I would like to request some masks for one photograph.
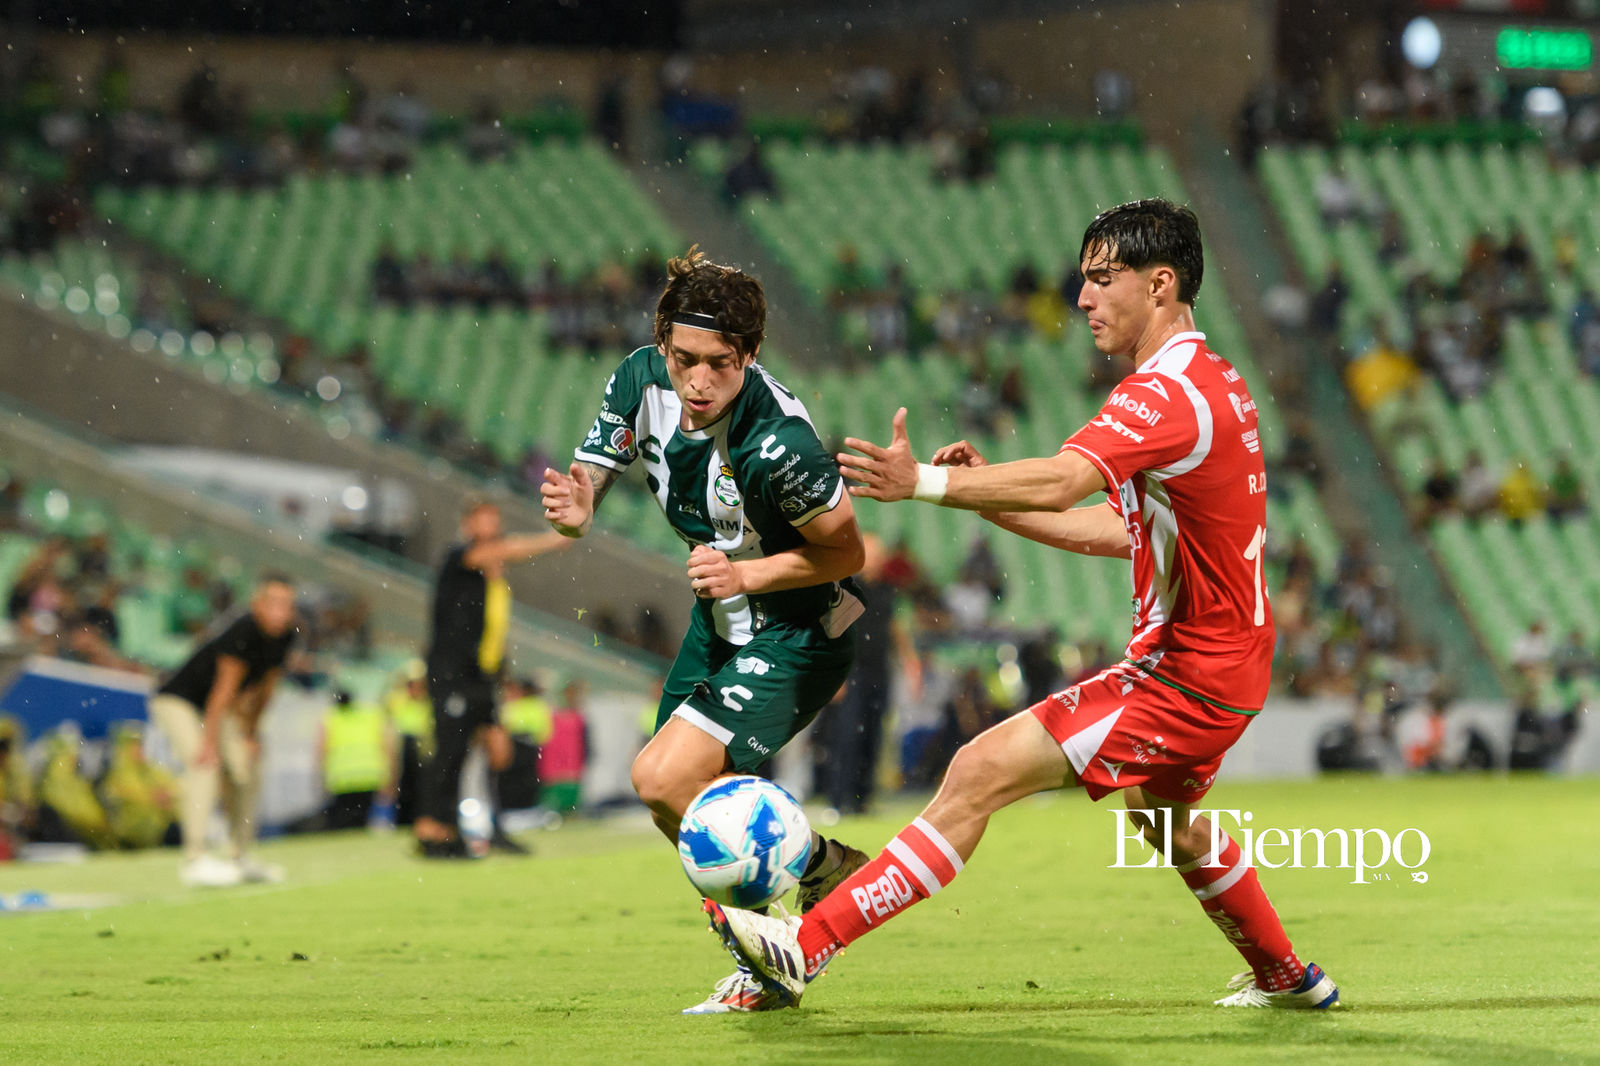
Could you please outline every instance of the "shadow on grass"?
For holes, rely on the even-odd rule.
[[[1018,1063],[1122,1063],[1133,1058],[1167,1058],[1196,1062],[1228,1061],[1231,1052],[1259,1061],[1314,1053],[1336,1063],[1346,1054],[1362,1061],[1548,1062],[1554,1061],[1600,1066],[1600,1053],[1574,1051],[1568,1041],[1542,1039],[1546,1018],[1528,1019],[1522,1034],[1511,1030],[1514,1020],[1502,1014],[1492,1026],[1451,1017],[1431,1029],[1412,1024],[1395,1027],[1392,1020],[1404,1017],[1411,1023],[1433,1013],[1575,1010],[1586,1013],[1600,1006],[1600,995],[1515,995],[1399,1004],[1376,1004],[1327,1012],[1223,1011],[1197,1007],[1192,1000],[1041,1000],[1033,1002],[953,1001],[874,1009],[859,1017],[833,1010],[791,1012],[740,1019],[743,1038],[762,1047],[763,1060],[775,1066],[799,1063],[894,1064],[982,1066]],[[1147,1020],[1134,1028],[1127,1023],[1134,1015]]]

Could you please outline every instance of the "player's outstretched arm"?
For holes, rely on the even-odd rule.
[[[843,494],[838,505],[797,528],[807,541],[803,546],[764,557],[732,561],[722,552],[700,544],[689,555],[688,576],[697,597],[721,599],[742,594],[767,593],[828,583],[856,574],[865,562],[865,550],[849,497]]]
[[[980,517],[1010,532],[1053,547],[1085,555],[1127,558],[1131,555],[1125,526],[1120,515],[1106,502],[1088,507],[1078,507],[1059,512],[1038,511],[1028,512],[980,511]],[[933,454],[932,466],[983,468],[988,462],[971,442],[963,440],[942,447]]]
[[[1069,451],[1050,457],[979,466],[935,466],[916,463],[905,426],[906,410],[901,407],[894,417],[891,443],[885,447],[855,438],[845,438],[845,446],[860,454],[841,453],[838,458],[843,476],[858,483],[850,488],[851,495],[887,501],[915,498],[953,508],[981,511],[1065,511],[1105,486],[1103,475],[1078,453]]]
[[[536,534],[510,534],[474,546],[463,557],[463,564],[470,568],[480,570],[495,563],[518,562],[551,552],[564,550],[571,546],[571,541],[566,535],[556,532]]]
[[[620,471],[592,463],[573,462],[566,474],[548,467],[540,489],[546,517],[560,536],[574,538],[585,536],[591,527],[595,512],[609,490],[620,476]]]

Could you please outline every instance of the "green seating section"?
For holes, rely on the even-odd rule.
[[[536,443],[559,460],[586,432],[617,352],[591,358],[577,351],[548,351],[542,322],[511,310],[373,307],[369,297],[370,265],[382,244],[444,260],[458,250],[480,257],[496,244],[526,270],[552,259],[572,277],[606,262],[683,244],[604,152],[591,144],[524,147],[507,163],[472,167],[449,147],[426,150],[409,177],[298,178],[278,191],[107,191],[99,205],[108,215],[257,307],[307,332],[329,351],[359,340],[369,343],[376,370],[392,390],[461,416],[469,432],[509,460]],[[769,153],[787,193],[782,202],[754,205],[751,222],[820,297],[829,263],[847,234],[869,264],[902,259],[914,283],[929,287],[1002,286],[1024,258],[1052,276],[1073,259],[1085,223],[1102,207],[1141,195],[1185,196],[1173,165],[1162,151],[1103,145],[1012,145],[1003,148],[993,183],[937,187],[924,149],[777,147]],[[894,407],[908,405],[914,438],[921,449],[969,435],[957,416],[965,371],[957,358],[887,356],[866,369],[805,371],[788,365],[775,345],[763,358],[806,402],[825,440],[852,434],[886,438]],[[1103,640],[1115,648],[1126,638],[1129,590],[1124,568],[1070,557],[1003,535],[990,539],[1010,579],[999,617],[1021,625],[1054,624],[1068,638]],[[982,447],[997,460],[1052,453],[1104,398],[1080,382],[1091,351],[1087,333],[1078,328],[1058,342],[1034,338],[995,342],[990,366],[1020,365],[1030,387],[1049,395]],[[862,522],[893,541],[904,537],[940,581],[953,579],[983,523],[956,512],[862,502]],[[1270,507],[1281,547],[1303,538],[1325,573],[1331,572],[1339,548],[1311,487],[1287,479],[1275,484]],[[1201,299],[1202,328],[1249,376],[1260,404],[1268,454],[1277,455],[1284,437],[1267,379],[1249,360],[1239,325],[1215,277]],[[176,332],[153,340],[176,357],[199,359],[217,381],[270,381],[277,366],[252,340],[197,356],[189,339]],[[601,525],[675,557],[684,551],[642,490],[609,497]],[[113,268],[98,251],[84,257],[77,274]],[[56,263],[54,286],[82,284]]]
[[[1600,490],[1600,387],[1579,369],[1565,329],[1566,314],[1582,287],[1600,289],[1600,171],[1551,167],[1539,146],[1447,144],[1368,148],[1273,147],[1262,153],[1259,175],[1309,283],[1320,286],[1335,260],[1350,283],[1345,338],[1353,341],[1371,319],[1383,321],[1398,344],[1409,344],[1411,329],[1400,304],[1405,272],[1412,263],[1446,284],[1459,277],[1470,242],[1484,230],[1501,240],[1517,229],[1526,235],[1555,313],[1538,319],[1507,319],[1503,364],[1484,395],[1458,404],[1430,377],[1412,399],[1399,397],[1372,413],[1373,428],[1404,487],[1418,491],[1436,458],[1458,471],[1470,450],[1501,471],[1520,459],[1545,479],[1562,456],[1571,460],[1592,500]],[[1553,524],[1537,518],[1518,529],[1493,516],[1475,524],[1448,519],[1431,530],[1431,542],[1480,633],[1501,665],[1508,664],[1513,641],[1537,618],[1561,632],[1577,628],[1590,643],[1600,637],[1600,530],[1591,516]],[[1396,211],[1405,235],[1405,257],[1390,268],[1380,262],[1378,229],[1368,221],[1348,221],[1330,229],[1320,218],[1313,190],[1319,177],[1334,166],[1370,200]],[[1570,237],[1577,257],[1570,275],[1557,270],[1556,249],[1562,235]]]
[[[1157,195],[1187,201],[1178,171],[1164,150],[1119,144],[1008,144],[999,151],[994,178],[977,184],[936,182],[926,146],[768,143],[763,152],[783,195],[772,200],[753,198],[740,204],[752,227],[821,304],[827,299],[840,249],[850,245],[869,272],[900,263],[908,281],[920,291],[1003,290],[1019,265],[1030,262],[1044,277],[1058,276],[1075,260],[1084,228],[1098,211],[1127,200]],[[881,356],[865,371],[826,373],[788,382],[802,393],[823,433],[854,433],[886,440],[891,413],[900,403],[908,406],[914,443],[921,449],[969,435],[954,415],[965,372],[959,360],[928,353],[914,361],[900,355]],[[992,543],[1012,578],[1001,611],[1021,622],[1050,621],[1071,637],[1098,637],[1115,646],[1126,639],[1129,592],[1126,573],[1103,562],[1071,558],[1011,537],[995,537]],[[1039,401],[998,439],[981,442],[987,454],[1001,460],[1053,453],[1067,434],[1094,415],[1104,394],[1080,385],[1093,350],[1088,332],[1075,323],[1060,341],[1035,337],[990,343],[989,367],[1020,365],[1030,389],[1048,388],[1048,408]],[[857,510],[889,536],[905,535],[944,580],[953,576],[980,524],[959,513],[866,504]],[[1202,291],[1196,318],[1212,344],[1238,365],[1253,387],[1269,459],[1280,456],[1285,436],[1267,376],[1254,364],[1221,283],[1213,274]],[[1309,483],[1287,478],[1274,488],[1271,517],[1280,548],[1302,538],[1325,577],[1332,576],[1339,544]],[[695,146],[689,160],[708,180],[719,176],[729,157],[724,147],[708,142]]]

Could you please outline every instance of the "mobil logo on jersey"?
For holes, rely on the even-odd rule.
[[[1150,426],[1157,424],[1163,417],[1162,413],[1154,409],[1147,403],[1123,392],[1113,392],[1107,404],[1120,408]]]

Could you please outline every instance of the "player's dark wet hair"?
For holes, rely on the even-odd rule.
[[[1178,276],[1178,302],[1193,304],[1200,288],[1203,272],[1203,247],[1198,220],[1190,208],[1159,198],[1150,198],[1122,204],[1100,213],[1086,229],[1080,253],[1080,262],[1090,261],[1090,267],[1143,269],[1152,265],[1170,266]]]
[[[740,269],[712,263],[695,245],[683,256],[670,259],[667,265],[668,282],[659,300],[654,322],[654,340],[665,349],[675,318],[682,315],[709,315],[726,341],[742,356],[755,356],[764,336],[767,305],[761,282]]]

